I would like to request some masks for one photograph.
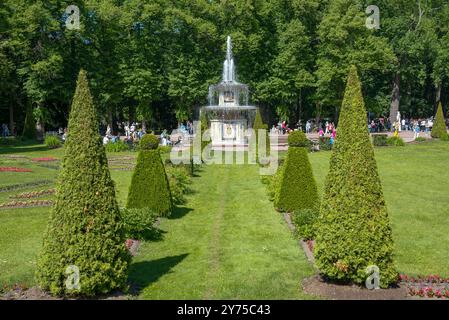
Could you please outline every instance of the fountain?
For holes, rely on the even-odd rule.
[[[227,38],[227,46],[226,59],[224,62],[222,80],[219,84],[209,86],[209,106],[201,108],[201,113],[205,113],[207,119],[210,124],[210,134],[213,145],[243,145],[247,143],[245,129],[252,126],[255,117],[256,107],[248,105],[249,95],[249,89],[247,85],[237,82],[234,61],[232,53],[232,43],[229,35]]]

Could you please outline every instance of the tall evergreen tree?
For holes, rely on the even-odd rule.
[[[441,102],[439,102],[438,107],[433,126],[432,130],[431,135],[434,138],[444,138],[448,135],[442,106]]]
[[[366,124],[366,113],[361,86],[358,76],[356,67],[352,65],[347,82],[346,91],[342,105],[338,136],[330,162],[330,169],[326,179],[318,225],[315,254],[318,268],[327,277],[333,280],[353,282],[361,285],[367,278],[366,268],[375,264],[380,270],[380,280],[381,286],[386,287],[397,280],[397,275],[393,262],[393,240],[386,206],[372,146]]]
[[[53,208],[44,239],[43,249],[38,262],[37,279],[40,286],[54,294],[68,294],[91,295],[106,293],[124,286],[127,278],[127,269],[130,257],[126,249],[122,222],[115,196],[114,183],[110,176],[105,150],[98,132],[97,114],[91,96],[85,71],[80,70],[69,119],[68,131],[61,171],[58,180],[56,202]],[[73,282],[71,287],[67,285],[70,275],[65,273],[77,272],[74,268],[67,270],[71,266],[79,269],[79,283]]]

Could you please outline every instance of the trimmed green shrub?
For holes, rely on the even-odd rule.
[[[276,190],[279,188],[280,174],[282,170],[282,167],[284,162],[279,161],[278,168],[276,173],[272,175],[268,175],[264,176],[261,177],[262,181],[266,186],[267,190],[267,194],[270,201],[274,201],[275,199]]]
[[[140,141],[139,153],[129,189],[126,208],[143,208],[147,207],[161,216],[169,216],[173,208],[169,185],[164,165],[161,159],[159,151],[156,144],[157,139],[154,135],[146,134]]]
[[[440,138],[446,135],[447,135],[447,129],[444,116],[441,102],[439,102],[439,103],[433,126],[431,133],[432,138]]]
[[[145,134],[142,138],[139,144],[139,150],[154,150],[158,149],[159,145],[159,140],[156,135],[150,134]]]
[[[442,135],[440,138],[441,141],[449,141],[449,134],[445,133],[447,134]]]
[[[126,142],[119,139],[117,141],[113,142],[112,141],[108,142],[105,146],[105,150],[108,152],[122,152],[129,151],[130,149],[129,145]]]
[[[209,143],[211,143],[210,140],[203,140],[204,134],[208,129],[209,131],[208,121],[207,116],[206,118],[205,112],[202,112],[200,117],[201,127],[201,151],[202,151],[206,148]]]
[[[253,125],[253,129],[256,136],[256,161],[259,162],[259,130],[266,130],[265,144],[266,150],[266,156],[270,156],[270,149],[271,145],[269,134],[268,125],[263,123],[262,117],[260,112],[258,108],[256,111],[255,118]]]
[[[319,199],[316,184],[308,157],[308,150],[303,147],[289,147],[285,162],[282,167],[275,196],[274,205],[279,211],[292,212],[304,209],[315,209],[319,207]]]
[[[303,210],[295,211],[291,216],[292,222],[295,226],[296,230],[295,231],[296,236],[300,239],[307,240],[311,240],[315,239],[316,233],[316,224],[315,226],[317,220],[318,214],[317,210],[313,209],[301,209]]]
[[[27,108],[26,113],[23,131],[22,135],[22,139],[27,140],[36,140],[37,137],[36,124],[33,112],[33,108],[30,104]]]
[[[127,239],[145,240],[154,239],[158,235],[159,231],[155,226],[155,223],[157,219],[157,214],[153,212],[148,208],[131,209],[127,208],[122,208],[121,212],[125,233]]]
[[[339,136],[334,148],[330,162],[330,169],[325,182],[325,187],[317,227],[315,253],[317,266],[323,275],[330,280],[363,284],[367,278],[366,268],[372,265],[378,266],[380,270],[380,285],[385,287],[396,282],[397,276],[393,261],[393,240],[386,206],[379,177],[373,148],[366,124],[366,111],[356,67],[352,65],[348,78],[339,121]]]
[[[167,177],[168,177],[172,199],[173,203],[177,205],[183,204],[186,202],[185,195],[189,193],[190,189],[189,187],[191,183],[191,179],[189,171],[190,171],[186,166],[181,165],[177,166],[166,166]]]
[[[256,130],[262,129],[266,129],[266,127],[264,123],[263,122],[261,114],[258,108],[256,111],[254,122],[253,125],[253,129]]]
[[[418,142],[425,142],[429,140],[423,137],[418,137],[413,141]]]
[[[388,146],[404,146],[406,145],[404,141],[401,137],[394,137],[394,136],[387,138],[386,142]]]
[[[327,151],[332,150],[332,145],[330,143],[330,137],[319,137],[319,147],[321,151]]]
[[[170,154],[170,153],[172,149],[172,147],[170,146],[159,146],[160,153],[163,154]]]
[[[125,245],[125,236],[120,211],[116,202],[114,184],[110,176],[106,154],[100,137],[96,111],[91,96],[85,71],[80,70],[69,119],[68,134],[65,144],[65,150],[57,185],[56,201],[51,213],[44,239],[42,251],[38,260],[36,278],[37,282],[44,290],[48,290],[53,294],[83,295],[90,296],[97,294],[104,294],[116,289],[125,288],[130,257]],[[70,271],[69,266],[76,266],[79,270],[79,287],[66,287],[66,281],[70,275],[65,273]]]
[[[44,140],[44,144],[49,148],[51,149],[55,149],[61,147],[62,143],[58,136],[52,135],[46,135]]]
[[[374,146],[387,146],[387,141],[388,135],[386,134],[373,134],[372,137],[372,141]]]
[[[308,149],[310,148],[312,143],[311,142],[307,137],[304,132],[300,131],[292,131],[288,136],[288,143],[289,147],[303,147]]]

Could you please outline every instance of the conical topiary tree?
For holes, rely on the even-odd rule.
[[[266,148],[266,156],[270,155],[270,140],[268,128],[268,125],[263,123],[262,117],[259,109],[256,110],[255,118],[253,124],[253,129],[256,136],[256,159],[258,162],[259,152],[259,130],[266,130],[265,144]]]
[[[162,162],[158,148],[159,141],[157,137],[148,133],[142,137],[139,145],[140,149],[129,190],[127,202],[127,208],[147,208],[161,216],[169,216],[173,207],[169,185],[164,166]]]
[[[447,129],[444,117],[443,110],[441,102],[439,102],[439,103],[432,130],[430,135],[434,138],[445,138],[447,135]]]
[[[201,137],[201,152],[211,143],[210,139],[205,139],[205,133],[208,129],[209,130],[208,124],[208,120],[204,111],[202,111],[201,114],[200,119]]]
[[[319,200],[317,186],[313,174],[311,165],[308,158],[308,148],[310,144],[305,134],[300,131],[295,131],[289,135],[288,140],[289,146],[286,159],[281,169],[280,176],[280,180],[278,184],[278,189],[276,190],[274,204],[277,209],[287,212],[292,212],[307,209],[319,210]]]
[[[367,268],[373,265],[379,267],[381,287],[385,287],[395,282],[397,277],[393,262],[393,240],[386,205],[384,199],[373,150],[366,124],[366,111],[356,67],[352,66],[349,73],[345,95],[342,105],[337,138],[330,162],[330,169],[326,179],[324,193],[318,223],[315,252],[317,265],[323,275],[332,280],[350,282],[361,284],[368,278]]]
[[[44,239],[43,248],[39,258],[36,278],[40,286],[54,294],[94,295],[125,287],[127,278],[127,269],[130,257],[125,245],[124,231],[120,213],[115,197],[114,183],[111,179],[104,147],[100,138],[96,111],[91,96],[85,71],[81,70],[78,78],[76,91],[73,99],[68,126],[68,134],[65,144],[65,151],[57,185],[56,201],[52,211]],[[79,282],[76,280],[79,270]]]
[[[26,113],[24,125],[22,136],[23,139],[30,140],[35,140],[37,137],[36,124],[33,113],[33,109],[31,105],[29,105],[26,110]]]

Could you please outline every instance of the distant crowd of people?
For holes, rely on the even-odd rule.
[[[10,136],[10,133],[8,125],[4,123],[3,125],[2,123],[2,137],[4,138]]]

